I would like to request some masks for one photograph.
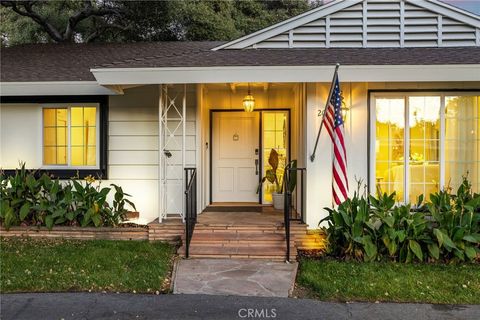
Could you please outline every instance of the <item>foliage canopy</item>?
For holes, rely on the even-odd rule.
[[[94,0],[74,0],[40,1],[1,1],[0,16],[2,21],[0,32],[3,46],[28,43],[63,42],[112,42],[190,40],[231,40],[299,14],[320,5],[323,1],[293,0],[244,0],[240,1],[226,0],[182,0],[160,1]]]

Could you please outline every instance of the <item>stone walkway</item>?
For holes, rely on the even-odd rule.
[[[223,295],[253,296],[276,297],[288,297],[294,285],[298,264],[294,263],[289,264],[281,262],[275,262],[255,260],[227,259],[197,259],[183,260],[183,259],[178,262],[174,276],[174,294],[200,294]]]

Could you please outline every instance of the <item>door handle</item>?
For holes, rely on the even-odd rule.
[[[258,168],[259,160],[257,159],[255,159],[255,174],[258,175],[259,173]]]

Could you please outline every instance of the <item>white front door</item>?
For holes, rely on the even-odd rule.
[[[213,129],[212,133],[213,137],[212,146],[212,202],[259,202],[259,196],[256,192],[259,180],[259,112],[249,112],[214,112],[212,121]]]

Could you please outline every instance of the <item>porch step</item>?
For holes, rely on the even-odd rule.
[[[185,227],[181,219],[176,217],[174,218],[169,218],[164,220],[160,224],[157,219],[148,224],[149,230],[149,241],[163,241],[168,242],[174,245],[180,245],[184,232]]]
[[[204,212],[262,212],[264,206],[260,204],[254,203],[213,203],[205,208]]]
[[[281,261],[285,260],[286,256],[285,229],[281,223],[273,223],[269,225],[238,224],[234,225],[226,224],[196,224],[190,244],[190,249],[189,253],[190,257],[199,258],[249,258],[275,260]],[[295,243],[292,238],[291,245],[291,257],[296,257]],[[185,246],[179,249],[179,254],[185,254]]]

